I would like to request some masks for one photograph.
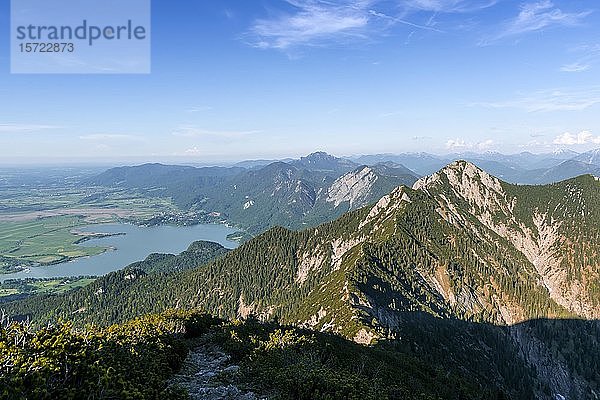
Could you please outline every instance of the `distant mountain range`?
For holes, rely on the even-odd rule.
[[[464,160],[471,162],[505,181],[517,184],[546,184],[560,181],[568,178],[590,173],[595,174],[600,174],[600,149],[581,154],[568,150],[563,150],[544,154],[535,154],[527,152],[509,155],[494,152],[478,153],[457,153],[441,156],[425,153],[385,154],[360,156],[352,158],[353,161],[369,165],[378,162],[392,161],[403,165],[422,176],[431,174],[453,161]]]
[[[297,160],[275,161],[263,166],[247,163],[251,168],[233,167],[206,167],[200,168],[154,164],[114,168],[84,182],[83,184],[135,189],[172,198],[180,207],[220,214],[230,222],[246,229],[253,233],[259,233],[270,227],[277,225],[296,229],[308,225],[313,225],[336,218],[346,212],[374,202],[399,185],[411,185],[419,178],[416,174],[403,166],[388,162],[367,166],[323,153],[315,153]]]
[[[491,175],[469,162],[458,160],[408,186],[398,186],[372,204],[347,213],[329,223],[297,232],[277,227],[228,252],[216,246],[197,245],[178,257],[150,257],[145,262],[109,275],[76,292],[6,304],[6,311],[41,322],[65,316],[80,323],[106,324],[171,308],[202,308],[218,316],[230,318],[254,316],[325,332],[332,332],[361,343],[387,342],[431,365],[444,366],[446,372],[455,371],[479,388],[492,388],[506,399],[598,399],[600,364],[598,341],[600,333],[600,179],[585,175],[549,185],[531,186],[509,184]],[[336,207],[346,201],[346,210],[365,203],[360,188],[368,186],[374,194],[374,184],[389,174],[393,180],[406,169],[378,161],[377,167],[352,167],[345,162],[315,163],[320,168],[339,165],[341,177],[333,179],[330,169],[322,170],[321,181],[330,180],[316,191],[301,181],[307,170],[285,163],[273,163],[261,170],[243,172],[245,192],[260,184],[257,206],[274,193],[281,193],[284,205],[302,198],[308,204]],[[272,180],[261,181],[264,173]]]
[[[195,167],[154,164],[114,168],[85,181],[83,184],[134,189],[171,198],[182,208],[220,215],[229,222],[256,234],[276,225],[294,229],[312,226],[332,220],[346,212],[374,203],[400,184],[410,186],[420,177],[431,174],[456,160],[466,160],[507,182],[522,184],[547,184],[586,174],[600,175],[600,158],[598,150],[579,154],[567,150],[546,154],[523,153],[512,155],[504,155],[496,152],[451,154],[446,156],[419,153],[367,155],[348,159],[331,156],[323,152],[314,153],[300,159],[245,161],[230,167]]]

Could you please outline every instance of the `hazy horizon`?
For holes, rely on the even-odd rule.
[[[457,159],[463,156],[477,157],[496,154],[506,156],[513,156],[530,153],[539,156],[550,156],[562,151],[572,151],[575,156],[587,152],[578,152],[566,149],[544,152],[536,152],[526,151],[515,153],[503,153],[490,150],[478,152],[474,151],[438,153],[424,151],[416,152],[392,152],[349,154],[336,154],[323,150],[317,149],[309,153],[295,154],[297,153],[270,157],[264,157],[205,160],[194,158],[161,156],[139,157],[123,157],[99,159],[85,158],[26,159],[0,159],[0,167],[10,168],[29,167],[74,167],[78,166],[89,167],[109,167],[158,163],[158,164],[185,165],[202,167],[207,166],[233,166],[240,163],[257,161],[282,161],[290,159],[299,159],[318,152],[323,152],[335,157],[352,160],[365,156],[428,155],[441,158],[453,158]],[[600,151],[600,148],[587,151]]]
[[[494,0],[483,2],[471,0],[308,0],[252,2],[234,0],[223,2],[152,2],[152,73],[139,75],[10,74],[7,42],[0,42],[0,163],[43,160],[183,160],[202,163],[305,155],[319,148],[336,155],[415,152],[442,153],[492,150],[504,153],[547,152],[564,147],[581,153],[600,146],[600,49],[597,5],[581,0]],[[0,4],[0,28],[9,31],[9,1]]]

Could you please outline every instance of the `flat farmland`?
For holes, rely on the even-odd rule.
[[[33,171],[0,170],[0,274],[15,272],[31,266],[55,264],[76,258],[100,254],[107,249],[100,247],[78,246],[77,242],[90,235],[80,232],[83,226],[95,224],[123,222],[141,224],[158,216],[175,215],[181,212],[169,197],[161,197],[152,193],[137,190],[94,186],[90,187],[80,184],[81,176],[68,177],[73,171],[65,170]]]
[[[3,300],[8,299],[12,296],[22,295],[55,294],[59,294],[63,293],[86,286],[93,282],[95,278],[83,277],[85,278],[72,278],[50,279],[32,279],[9,281],[0,284],[0,304]]]
[[[75,229],[88,224],[82,216],[62,215],[23,221],[0,221],[0,255],[1,259],[0,267],[5,269],[21,264],[25,266],[33,264],[50,264],[78,257],[96,255],[106,250],[100,247],[85,247],[75,244],[84,237],[81,233],[76,233]]]

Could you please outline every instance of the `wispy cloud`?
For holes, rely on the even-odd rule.
[[[496,143],[491,139],[487,139],[483,141],[475,142],[471,142],[463,139],[457,138],[455,139],[449,139],[446,143],[446,148],[451,151],[468,151],[466,150],[475,151],[485,151],[491,149]]]
[[[574,62],[576,63],[566,64],[564,65],[559,69],[563,72],[583,72],[588,70],[592,67],[591,66],[590,64],[586,64],[579,62]]]
[[[413,136],[411,139],[415,141],[420,141],[431,140],[434,138],[430,136]]]
[[[334,38],[338,40],[345,38],[365,37],[365,30],[369,23],[369,8],[375,0],[350,0],[340,1],[312,0],[288,0],[287,3],[293,7],[294,11],[282,14],[274,18],[256,20],[250,31],[254,46],[261,48],[287,49],[299,45],[317,45]]]
[[[591,11],[571,12],[565,12],[555,6],[553,2],[549,0],[543,0],[526,3],[521,6],[519,13],[516,17],[505,22],[501,31],[490,37],[483,39],[479,45],[487,45],[497,41],[503,39],[559,26],[575,26],[581,24],[584,19],[591,13]]]
[[[563,65],[560,69],[563,72],[582,72],[590,70],[594,64],[596,64],[600,59],[600,45],[596,44],[594,45],[586,45],[578,46],[570,51],[572,52],[581,54],[580,55],[579,59],[575,62]]]
[[[576,134],[572,134],[567,132],[558,136],[554,139],[553,144],[558,145],[577,145],[596,144],[600,144],[600,136],[595,136],[589,131],[583,131]]]
[[[141,138],[140,136],[125,134],[118,134],[100,133],[98,134],[93,134],[83,135],[79,136],[79,139],[84,140],[94,141],[129,140],[140,140]]]
[[[230,20],[235,18],[236,15],[235,14],[231,9],[225,9],[223,12],[226,18]]]
[[[381,113],[377,116],[380,118],[386,118],[393,117],[406,114],[406,111],[404,110],[400,110],[396,111],[393,111]]]
[[[419,24],[411,22],[403,18],[390,16],[380,12],[374,10],[370,10],[369,13],[373,16],[386,20],[394,24],[401,24],[420,29],[433,31],[443,33],[443,31],[434,27],[431,19],[427,24]]]
[[[245,37],[249,40],[251,45],[260,48],[286,50],[301,46],[321,46],[325,45],[353,43],[357,40],[364,40],[387,34],[392,27],[402,25],[418,29],[443,33],[437,26],[436,18],[438,14],[470,13],[491,7],[501,0],[396,0],[394,6],[390,8],[390,2],[383,0],[286,0],[289,10],[270,17],[256,20]],[[415,21],[411,17],[423,12],[432,12],[423,21]]]
[[[471,105],[493,108],[514,108],[521,109],[528,112],[578,111],[584,110],[600,103],[600,87],[592,87],[590,88],[576,90],[568,89],[544,90],[522,95],[514,99],[510,100],[494,102],[474,103]]]
[[[204,153],[204,151],[196,146],[194,146],[194,147],[186,149],[184,152],[185,155],[199,155]]]
[[[201,112],[212,111],[213,109],[213,107],[209,106],[194,106],[187,108],[185,111],[188,113],[197,113]]]
[[[406,0],[402,2],[405,7],[412,9],[427,11],[431,11],[439,13],[467,13],[482,10],[493,6],[498,3],[499,0],[490,0],[486,1],[480,0]]]
[[[171,133],[174,136],[188,138],[215,138],[232,139],[244,137],[262,132],[258,130],[240,131],[215,131],[202,129],[194,126],[181,126]]]
[[[0,133],[22,133],[35,132],[47,130],[57,129],[64,128],[61,126],[52,125],[30,124],[14,124],[0,124]]]

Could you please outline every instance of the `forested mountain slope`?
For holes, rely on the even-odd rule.
[[[108,323],[170,308],[202,308],[221,317],[245,317],[252,315],[322,331],[334,332],[360,343],[388,340],[411,349],[424,358],[469,371],[476,382],[505,388],[512,398],[545,398],[558,394],[572,398],[594,398],[599,389],[598,322],[552,322],[558,318],[598,320],[600,299],[600,233],[597,227],[600,219],[600,181],[589,175],[546,186],[516,186],[500,181],[471,164],[460,160],[417,182],[412,188],[399,186],[373,206],[351,212],[328,224],[298,232],[275,227],[208,265],[168,275],[131,274],[131,270],[114,273],[75,293],[7,305],[10,313],[29,316],[41,322],[63,316],[82,322]]]

